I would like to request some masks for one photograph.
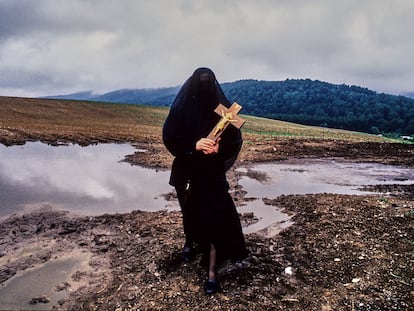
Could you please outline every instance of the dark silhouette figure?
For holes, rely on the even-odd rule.
[[[221,118],[213,111],[219,103],[230,108],[230,103],[224,94],[212,71],[207,68],[198,68],[193,74],[183,85],[176,97],[171,107],[163,128],[163,140],[165,145],[174,157],[170,180],[170,184],[175,187],[183,216],[183,224],[186,241],[182,252],[184,260],[191,260],[196,244],[203,255],[200,264],[208,268],[208,278],[204,286],[206,294],[212,294],[219,290],[217,266],[226,260],[238,261],[248,256],[238,214],[233,201],[228,192],[229,187],[226,177],[226,172],[233,164],[239,153],[242,144],[241,131],[233,126],[228,127],[217,141],[205,138]]]

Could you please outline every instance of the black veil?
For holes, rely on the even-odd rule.
[[[212,70],[204,67],[200,67],[188,78],[179,91],[171,106],[169,115],[164,125],[163,133],[164,141],[167,147],[173,155],[176,155],[176,150],[170,150],[169,145],[169,141],[177,139],[177,133],[183,141],[183,147],[186,149],[193,147],[191,143],[196,141],[201,138],[207,136],[220,118],[214,111],[218,104],[220,103],[227,107],[230,107],[230,103],[220,86]],[[200,80],[201,74],[208,75],[208,86],[204,88]]]
[[[186,131],[191,131],[194,135],[194,139],[198,139],[208,134],[217,121],[217,116],[214,110],[220,102],[221,103],[228,108],[231,104],[224,94],[219,84],[216,79],[215,75],[209,68],[202,67],[195,70],[191,77],[186,81],[177,95],[171,107],[172,110],[179,114],[180,118],[180,122]],[[204,89],[200,81],[200,74],[208,74],[208,84]]]
[[[196,143],[199,139],[207,136],[221,118],[214,111],[219,103],[230,108],[230,102],[226,97],[215,76],[212,70],[204,67],[200,67],[187,79],[179,91],[171,106],[169,113],[163,127],[163,142],[171,154],[176,158],[173,164],[172,180],[179,179],[183,179],[188,174],[184,172],[193,158]],[[233,164],[240,150],[242,142],[240,130],[230,125],[221,136],[220,148],[219,152],[221,160],[226,171]],[[213,160],[217,157],[209,157]],[[203,161],[203,166],[207,167]]]

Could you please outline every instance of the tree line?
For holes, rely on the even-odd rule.
[[[358,86],[338,85],[307,79],[288,79],[284,81],[272,81],[242,80],[230,83],[223,83],[222,87],[228,98],[243,105],[243,113],[308,125],[323,126],[365,132],[375,134],[410,135],[414,134],[414,99],[406,97],[375,92]]]
[[[287,121],[307,125],[321,126],[358,131],[375,134],[395,135],[414,135],[414,99],[408,97],[379,93],[359,86],[339,85],[307,79],[288,79],[284,81],[272,81],[242,80],[220,84],[229,100],[239,102],[243,107],[242,113],[251,115]],[[180,87],[176,87],[153,89],[130,89],[118,90],[100,95],[93,95],[89,92],[78,93],[61,96],[52,96],[48,98],[60,98],[101,101],[105,102],[167,106],[171,105]]]

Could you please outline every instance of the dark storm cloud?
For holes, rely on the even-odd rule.
[[[0,1],[0,38],[3,40],[8,39],[12,39],[16,37],[27,37],[41,33],[69,33],[75,30],[79,31],[90,28],[92,26],[88,19],[82,18],[81,10],[74,8],[68,10],[64,2],[60,1],[51,2],[43,1],[22,0],[10,1]]]
[[[27,33],[28,31],[37,29],[39,22],[41,22],[40,16],[37,13],[37,7],[36,2],[32,1],[0,1],[0,39],[4,40],[23,33]]]

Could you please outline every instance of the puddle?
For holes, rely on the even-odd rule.
[[[168,185],[170,171],[158,171],[128,164],[122,161],[126,155],[145,151],[136,149],[128,144],[103,144],[84,147],[76,145],[54,147],[38,142],[32,142],[22,146],[6,147],[0,144],[0,216],[6,216],[24,209],[50,206],[85,215],[97,215],[107,213],[122,213],[134,210],[155,211],[166,209],[178,210],[177,202],[166,201],[163,195],[172,191],[172,187]],[[275,198],[281,195],[325,193],[348,194],[373,194],[357,190],[364,185],[387,184],[414,184],[414,170],[408,168],[368,163],[350,163],[335,159],[298,159],[273,163],[260,164],[239,168],[238,171],[244,174],[239,183],[247,193],[247,197],[256,199],[239,208],[240,213],[253,212],[260,221],[243,229],[245,233],[256,232],[278,221],[283,226],[290,218],[276,209],[263,203],[263,198]]]
[[[248,193],[248,197],[263,198],[275,198],[281,195],[327,193],[359,195],[372,193],[359,190],[363,185],[394,184],[410,184],[414,183],[414,169],[387,165],[368,163],[356,163],[346,162],[335,159],[298,159],[267,164],[259,164],[251,166],[247,168],[240,168],[239,171],[245,174],[239,182]],[[258,175],[260,178],[253,177]]]
[[[365,192],[358,189],[365,185],[392,184],[414,184],[414,169],[371,163],[356,163],[346,162],[334,159],[298,159],[279,162],[253,165],[236,169],[245,175],[238,181],[247,193],[247,197],[255,199],[239,210],[253,211],[260,221],[243,229],[246,234],[267,228],[277,222],[279,229],[288,226],[290,217],[271,206],[264,205],[263,198],[275,198],[281,195],[328,193],[358,195],[367,194],[373,194],[373,192]]]
[[[277,223],[278,227],[283,228],[287,227],[290,223],[289,221],[290,217],[286,214],[280,211],[273,206],[265,205],[261,199],[257,199],[250,202],[245,206],[238,207],[238,211],[243,214],[246,213],[253,212],[255,217],[259,218],[259,221],[246,227],[243,227],[243,233],[246,234],[253,233],[259,231],[272,225],[273,224]]]
[[[74,291],[82,285],[82,281],[76,282],[70,278],[77,271],[85,272],[90,269],[88,262],[90,258],[90,253],[73,252],[71,255],[63,256],[59,259],[51,260],[39,266],[19,272],[0,286],[0,306],[1,310],[46,310],[58,305],[59,300],[67,298],[71,291]],[[30,303],[35,297],[42,297],[48,299],[43,302]]]
[[[169,171],[158,171],[128,164],[122,161],[126,155],[135,153],[136,149],[127,144],[103,144],[84,147],[74,145],[54,147],[38,142],[31,142],[21,146],[6,147],[0,144],[0,216],[6,216],[26,208],[48,205],[80,214],[93,215],[108,213],[122,213],[136,210],[151,211],[165,209],[168,202],[159,194],[170,192],[172,187],[168,185]]]

